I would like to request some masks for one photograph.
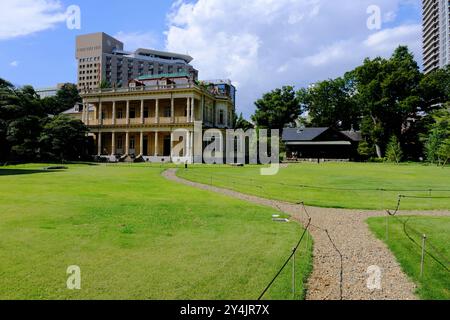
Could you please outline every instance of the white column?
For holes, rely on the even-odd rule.
[[[170,151],[170,155],[171,157],[173,156],[172,153],[173,147],[174,141],[173,143],[174,137],[174,133],[175,132],[171,131],[171,135],[170,140],[171,141],[170,144],[170,149],[171,147]]]
[[[116,103],[117,102],[113,101],[112,110],[112,124],[115,125],[116,123]]]
[[[126,124],[129,125],[130,121],[129,114],[130,116],[130,102],[128,99],[126,102]]]
[[[82,118],[81,118],[83,123],[86,123],[86,104],[84,103],[82,103]]]
[[[187,131],[186,138],[186,148],[185,157],[190,157],[191,153],[191,135],[190,131]]]
[[[125,155],[129,155],[129,133],[127,130],[125,138]]]
[[[144,124],[145,120],[144,119],[144,100],[141,100],[141,124]]]
[[[171,101],[171,123],[175,123],[175,112],[174,99],[172,96]]]
[[[115,132],[112,132],[112,136],[111,155],[115,155],[116,153],[116,141]]]
[[[203,94],[202,96],[201,109],[200,114],[201,112],[201,118],[200,116],[202,123],[204,120],[204,115],[205,101],[205,97]]]
[[[87,102],[86,107],[86,125],[89,125],[89,115],[90,117],[89,110],[89,105]]]
[[[155,106],[156,104],[155,115],[155,120],[156,124],[159,124],[160,121],[159,116],[159,99],[156,99]]]
[[[103,114],[102,116],[103,107],[102,102],[99,102],[99,106],[98,113],[99,122],[98,125],[103,125]]]
[[[188,96],[187,100],[186,113],[187,121],[189,124],[190,120],[190,99]]]
[[[191,98],[191,113],[190,122],[194,122],[195,118],[195,99],[193,98]]]
[[[154,155],[156,158],[158,155],[158,137],[159,133],[157,130],[155,133],[155,140]]]
[[[142,130],[140,133],[140,155],[143,156],[144,142],[144,133]]]
[[[101,154],[102,148],[101,150],[102,144],[102,134],[100,131],[98,134],[97,148],[98,146],[98,156],[102,155]]]

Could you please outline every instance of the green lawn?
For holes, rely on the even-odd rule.
[[[418,286],[417,292],[422,299],[428,299],[433,300],[437,299],[450,300],[450,273],[441,266],[430,257],[426,255],[424,266],[424,275],[420,277],[421,248],[408,239],[403,229],[403,225],[401,221],[406,221],[407,217],[402,216],[400,221],[390,216],[388,223],[388,237],[386,237],[386,218],[370,218],[368,222],[371,229],[376,235],[380,239],[385,241],[400,263],[403,269],[414,281]],[[425,233],[427,237],[427,250],[450,269],[450,217],[410,217],[406,229],[408,233],[420,245],[422,241],[420,233]],[[414,232],[415,229],[419,233]]]
[[[407,164],[397,165],[393,164],[353,163],[328,163],[322,164],[310,163],[290,164],[288,168],[281,168],[278,174],[274,176],[260,176],[260,166],[247,166],[243,168],[224,166],[217,167],[209,166],[192,166],[187,170],[179,170],[179,176],[194,181],[210,184],[264,197],[295,202],[303,201],[307,204],[312,206],[342,208],[367,209],[382,209],[395,208],[399,194],[441,198],[424,200],[412,199],[403,199],[401,209],[418,209],[425,210],[450,208],[450,167],[444,168],[418,164]]]
[[[272,222],[271,217],[276,212],[269,208],[251,204],[170,182],[159,176],[163,169],[159,166],[108,166],[70,165],[68,170],[56,172],[45,172],[40,169],[45,165],[39,164],[4,168],[0,168],[0,299],[256,299],[287,258],[302,233],[300,225],[294,222],[284,224]],[[303,245],[297,259],[297,299],[304,295],[303,284],[311,268],[311,240],[309,246]],[[291,266],[290,264],[265,297],[272,299],[291,299]],[[71,265],[81,266],[82,290],[72,292],[66,288],[66,268]]]

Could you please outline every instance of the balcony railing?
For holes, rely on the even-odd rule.
[[[138,92],[159,91],[163,90],[186,89],[195,88],[219,98],[226,98],[231,99],[231,97],[226,93],[214,91],[208,89],[203,86],[200,86],[191,81],[187,83],[173,84],[163,85],[145,86],[122,88],[104,88],[82,89],[80,94],[91,95],[89,94],[108,93],[125,93]]]
[[[81,93],[84,94],[107,93],[125,93],[129,92],[150,91],[170,90],[177,89],[183,89],[196,88],[203,89],[192,83],[185,83],[183,84],[175,84],[163,85],[147,86],[143,86],[131,88],[98,88],[86,90],[82,90]]]
[[[97,119],[93,119],[89,120],[89,126],[97,126],[104,125],[102,126],[119,125],[127,125],[127,121],[125,118],[115,119],[115,123],[113,125],[113,119],[110,118],[101,120]],[[173,123],[171,117],[159,117],[159,124],[184,124],[188,123],[188,118],[183,116],[183,117],[177,116],[179,117],[174,117]],[[156,117],[144,118],[144,125],[150,125],[157,124],[157,120]],[[142,124],[142,118],[130,118],[128,124],[133,125],[138,125]]]

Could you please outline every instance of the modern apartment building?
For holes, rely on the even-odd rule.
[[[188,73],[191,80],[197,80],[198,72],[189,63],[194,59],[187,55],[160,51],[148,49],[138,49],[134,52],[128,52],[124,50],[124,44],[120,41],[102,32],[83,35],[76,37],[76,58],[78,62],[78,90],[99,88],[103,81],[108,87],[127,88],[129,81],[144,75],[158,75],[180,73]]]
[[[195,148],[194,133],[209,128],[216,128],[222,130],[233,127],[233,116],[235,112],[235,89],[229,80],[218,80],[201,82],[193,81],[191,72],[181,72],[176,74],[149,74],[130,81],[127,88],[115,88],[82,90],[81,95],[83,99],[82,120],[88,127],[97,147],[97,156],[110,161],[132,161],[136,160],[159,163],[164,162],[202,162],[202,148]],[[186,134],[182,142],[186,143],[181,154],[174,154],[173,150],[176,145],[173,141],[174,132],[183,130]]]
[[[450,0],[423,0],[423,50],[424,72],[427,73],[450,64]]]

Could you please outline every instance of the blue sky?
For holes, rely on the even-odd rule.
[[[364,57],[387,56],[400,44],[408,45],[421,64],[421,36],[420,32],[421,14],[421,0],[208,0],[187,1],[151,0],[119,1],[55,0],[7,0],[0,3],[0,76],[18,85],[30,84],[36,87],[47,87],[62,82],[74,82],[76,78],[75,37],[79,34],[102,31],[124,40],[126,48],[147,47],[191,54],[194,58],[194,66],[199,69],[201,78],[230,78],[238,88],[238,109],[248,116],[253,112],[253,101],[263,93],[281,85],[292,84],[297,87],[304,86],[316,81],[338,76],[359,64]],[[78,5],[81,10],[81,30],[69,30],[66,26],[64,13],[69,5]],[[368,29],[366,23],[369,15],[366,11],[370,5],[376,5],[380,10],[382,24],[380,29]]]

